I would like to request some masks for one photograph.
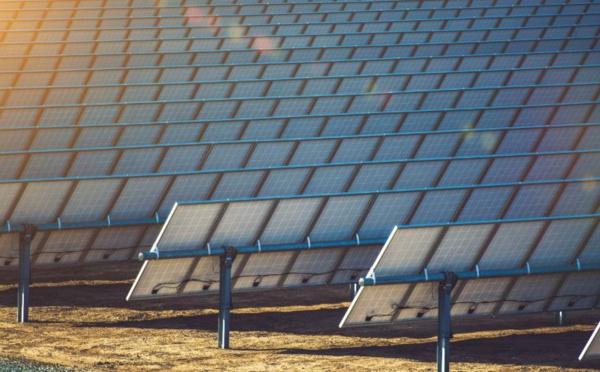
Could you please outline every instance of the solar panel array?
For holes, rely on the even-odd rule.
[[[495,221],[421,226],[396,228],[367,276],[376,278],[413,275],[446,271],[462,272],[476,269],[482,272],[491,270],[547,267],[573,264],[577,259],[580,265],[600,263],[600,251],[598,247],[600,236],[600,214],[592,214],[557,218]],[[583,309],[597,306],[600,300],[600,272],[586,272],[582,273],[554,274],[469,280],[460,280],[453,292],[452,316],[470,316],[506,313],[519,313]],[[342,326],[373,325],[391,323],[398,321],[437,317],[438,307],[436,292],[438,282],[425,282],[414,284],[399,284],[361,288],[342,322]]]
[[[432,215],[442,213],[463,216],[465,221],[474,221],[472,209],[460,209],[457,204],[448,203],[449,212],[418,201],[422,199],[438,202],[457,196],[455,187],[439,187],[435,189],[407,189],[392,191],[328,194],[316,196],[205,202],[190,202],[176,205],[152,249],[159,252],[170,251],[199,250],[225,246],[242,247],[257,245],[295,244],[305,241],[316,243],[331,242],[335,248],[335,242],[356,239],[359,245],[360,240],[384,238],[389,234],[391,224],[412,220],[417,225],[433,219]],[[233,278],[241,282],[234,282],[233,290],[265,289],[269,286],[260,285],[263,277],[271,277],[270,285],[276,287],[353,282],[370,267],[374,257],[373,251],[361,247],[308,251],[299,253],[289,252],[250,254],[235,262]],[[218,256],[146,261],[128,297],[136,299],[210,293],[218,289]],[[574,210],[580,216],[586,213],[600,213],[600,199],[593,206],[587,205],[588,195],[565,190],[580,190],[594,184],[589,179],[571,180],[566,181],[480,185],[457,190],[463,193],[475,190],[506,190],[510,194],[518,187],[531,187],[529,195],[542,192],[550,185],[564,190],[549,213],[550,218],[562,218],[566,205],[573,209],[576,200],[582,208]],[[564,244],[576,244],[580,240],[591,239],[588,249],[593,260],[597,255],[598,234],[593,234],[600,220],[590,217],[589,220],[576,219],[575,225],[558,223],[544,225],[544,229],[552,228],[550,248],[562,250]],[[472,231],[458,228],[450,234],[455,238],[450,247],[430,249],[415,242],[410,247],[425,255],[431,251],[444,250],[441,260],[452,267],[448,259],[459,250],[474,259],[483,249],[473,244],[483,244],[491,229],[476,234]],[[527,250],[541,225],[537,229],[527,226],[531,237],[517,235],[512,229],[506,229],[497,235],[503,249],[512,254],[528,255]],[[508,209],[512,218],[535,218],[530,206],[512,203]],[[505,208],[506,198],[495,201],[488,200],[476,209],[497,210]],[[247,272],[244,267],[250,259],[262,262],[261,271]],[[356,264],[349,269],[344,264],[349,253]],[[296,268],[300,255],[313,264],[300,263],[302,270]],[[563,254],[573,260],[579,256],[563,249]],[[478,240],[468,244],[470,234],[478,236]],[[457,257],[462,265],[469,264],[465,257]],[[399,254],[403,261],[409,261],[409,255]],[[500,257],[491,257],[492,262],[503,262]],[[297,281],[285,280],[289,275],[296,276]],[[328,259],[315,259],[322,255],[329,255]],[[502,215],[491,215],[495,220]]]
[[[0,211],[0,256],[6,268],[16,266],[17,237],[8,227],[25,223],[57,225],[93,221],[129,221],[131,226],[96,229],[40,231],[33,241],[34,264],[79,263],[129,258],[152,245],[160,228],[136,220],[165,218],[176,201],[368,192],[379,190],[404,190],[389,221],[383,221],[379,231],[385,236],[394,224],[405,224],[587,213],[597,211],[600,170],[600,49],[600,6],[592,1],[436,1],[243,1],[115,1],[111,0],[5,1],[0,4]]]

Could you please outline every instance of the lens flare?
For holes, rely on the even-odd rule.
[[[201,25],[211,25],[211,21],[213,17],[207,15],[201,8],[197,7],[190,7],[186,9],[184,16],[186,17],[188,24]]]
[[[258,50],[263,53],[268,53],[272,52],[275,48],[275,46],[273,42],[270,38],[263,36],[258,36],[260,37],[256,37],[253,43],[253,48]]]
[[[245,28],[233,26],[235,27],[228,27],[227,29],[227,33],[228,37],[235,38],[240,38],[244,36],[244,29]]]
[[[592,181],[587,181],[582,183],[583,188],[586,192],[591,193],[598,187],[598,182]],[[595,176],[591,175],[587,175],[589,176],[585,178],[591,178]]]
[[[486,150],[487,151],[491,151],[494,147],[496,144],[496,136],[492,133],[487,132],[483,134],[480,139],[482,148]]]

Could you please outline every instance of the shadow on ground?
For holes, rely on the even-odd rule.
[[[70,283],[33,283],[30,288],[30,302],[32,308],[48,306],[71,306],[88,308],[101,307],[122,308],[136,310],[187,310],[218,309],[219,301],[217,292],[199,296],[146,300],[126,301],[127,294],[131,287],[132,280],[127,282],[90,284]],[[287,306],[310,306],[320,304],[334,304],[349,301],[349,294],[348,287],[344,285],[334,286],[271,290],[240,293],[234,293],[234,305],[238,308],[272,307]],[[17,290],[16,285],[0,287],[0,304],[7,306],[16,306]],[[96,295],[102,292],[102,296]]]
[[[457,336],[452,342],[452,362],[514,365],[540,365],[540,355],[544,365],[551,368],[600,369],[600,361],[579,362],[577,358],[591,331],[567,331],[555,333],[545,332],[545,328],[553,326],[553,316],[545,314],[512,317],[461,319],[454,322],[454,330]],[[396,359],[401,358],[430,363],[435,363],[436,347],[435,339],[437,328],[435,321],[423,321],[400,324],[387,327],[369,327],[342,329],[336,327],[346,308],[310,310],[283,312],[233,313],[231,320],[232,339],[244,337],[243,333],[272,333],[324,336],[342,336],[366,339],[381,339],[381,345],[345,348],[297,349],[282,349],[275,351],[281,354],[348,357],[355,356]],[[108,323],[80,323],[78,327],[100,327],[166,329],[180,329],[216,332],[217,324],[217,313],[208,314]],[[591,312],[583,312],[572,317],[573,322],[585,324],[598,315]],[[468,336],[472,332],[488,332],[497,332],[499,337]],[[406,338],[407,344],[389,345],[391,340]],[[503,336],[515,328],[521,333]],[[251,349],[237,349],[241,351],[260,351]]]
[[[451,344],[451,363],[472,363],[514,365],[526,366],[531,365],[540,365],[540,355],[543,360],[542,364],[549,367],[559,369],[566,368],[591,370],[600,369],[600,360],[579,362],[577,357],[591,333],[583,331],[573,331],[555,334],[522,334],[491,338],[478,338],[462,340],[458,339],[453,340]],[[400,358],[432,363],[436,363],[436,342],[426,342],[425,343],[397,345],[391,346],[373,346],[346,348],[338,348],[314,350],[290,349],[281,352],[287,354],[339,356],[356,356],[386,358]],[[490,354],[490,350],[498,351]]]
[[[403,358],[430,363],[435,361],[435,338],[437,330],[435,321],[408,322],[389,326],[340,329],[338,325],[348,307],[348,286],[329,286],[233,294],[234,308],[231,319],[232,338],[243,338],[245,333],[254,338],[258,334],[284,334],[352,337],[369,343],[363,347],[304,349],[277,349],[272,352],[292,355],[359,356],[396,359]],[[55,278],[47,282],[35,281],[31,288],[31,307],[111,308],[122,309],[125,320],[98,322],[90,322],[83,319],[68,321],[71,326],[81,328],[86,327],[189,330],[216,334],[217,322],[218,296],[214,295],[158,300],[127,302],[125,298],[133,279],[128,271],[121,272],[114,268],[96,267],[93,274],[81,273],[81,278],[63,273],[46,275]],[[475,363],[513,365],[539,365],[541,359],[548,368],[600,369],[600,361],[578,362],[576,358],[592,332],[569,329],[550,331],[546,328],[554,326],[554,314],[530,314],[530,315],[459,319],[452,321],[457,335],[452,344],[452,363]],[[569,313],[568,323],[589,326],[596,323],[600,317],[598,311]],[[16,285],[0,285],[0,305],[16,307]],[[495,336],[469,335],[476,332],[495,332]],[[33,318],[32,323],[44,323]]]

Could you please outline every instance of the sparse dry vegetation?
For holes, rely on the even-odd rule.
[[[33,273],[31,320],[30,324],[16,324],[16,304],[15,273],[2,273],[0,289],[0,324],[3,341],[0,345],[0,355],[60,364],[85,370],[149,371],[234,370],[238,371],[291,370],[320,370],[429,371],[435,369],[436,322],[416,322],[387,327],[341,329],[337,326],[349,303],[345,287],[323,287],[253,293],[235,294],[232,316],[231,350],[218,350],[216,338],[218,300],[216,296],[174,299],[166,301],[126,302],[124,298],[138,268],[135,263],[117,264]],[[458,320],[454,322],[455,337],[452,346],[452,371],[588,371],[600,369],[600,361],[580,362],[576,359],[600,316],[599,311],[586,311],[569,314],[570,326],[555,328],[552,314]]]

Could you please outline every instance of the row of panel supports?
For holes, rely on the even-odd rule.
[[[444,278],[438,283],[438,331],[437,354],[437,370],[440,372],[450,372],[450,341],[452,337],[451,318],[451,294],[458,280],[458,276],[452,272],[443,272]],[[229,349],[230,331],[230,314],[232,307],[232,277],[231,275],[233,263],[237,252],[233,247],[226,247],[225,253],[220,256],[219,310],[218,323],[218,347],[222,349]],[[565,325],[566,318],[564,312],[561,311],[556,313],[556,325]],[[359,287],[358,283],[350,284],[350,295],[352,299],[357,293]]]
[[[442,372],[449,372],[450,350],[450,341],[452,337],[451,322],[451,292],[459,279],[473,279],[518,276],[535,275],[557,273],[565,273],[595,271],[600,271],[600,264],[582,264],[578,259],[575,265],[568,265],[533,268],[528,264],[526,268],[492,270],[482,271],[452,272],[447,271],[428,275],[422,274],[410,276],[386,277],[366,277],[359,280],[360,286],[369,286],[395,284],[415,283],[433,281],[438,281],[438,331],[437,354],[437,371]],[[558,310],[555,314],[555,324],[561,326],[566,325],[566,312]]]
[[[220,270],[219,275],[220,279],[219,286],[219,305],[218,328],[218,347],[222,349],[229,349],[230,331],[230,315],[232,307],[232,277],[231,275],[233,263],[237,252],[233,247],[226,247],[225,252],[220,257]],[[350,284],[349,290],[351,299],[353,299],[357,292],[359,287],[358,282]]]
[[[450,341],[452,337],[451,322],[451,293],[458,280],[458,276],[451,272],[444,272],[444,279],[439,282],[438,289],[438,329],[437,362],[438,372],[449,372],[450,350]],[[230,331],[230,314],[232,307],[232,267],[237,251],[231,247],[226,247],[220,258],[220,269],[218,335],[218,347],[224,349],[229,349]],[[32,225],[24,225],[24,230],[20,232],[19,247],[19,268],[17,321],[22,323],[29,322],[29,289],[31,273],[31,243],[36,232],[36,227]],[[565,325],[565,312],[556,312],[556,325]],[[358,289],[358,282],[350,285],[350,296],[354,298]]]

